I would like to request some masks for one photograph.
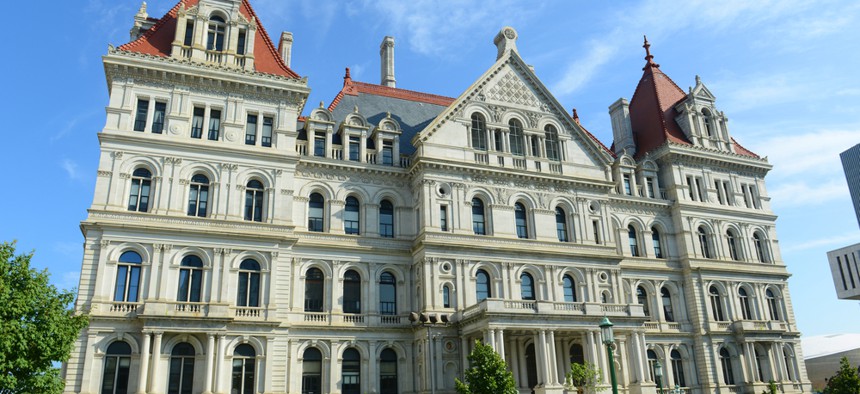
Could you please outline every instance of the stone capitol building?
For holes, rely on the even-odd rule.
[[[557,101],[516,50],[517,31],[505,26],[494,39],[498,58],[455,98],[396,88],[393,37],[385,37],[380,44],[380,83],[353,81],[347,68],[341,89],[329,105],[307,103],[310,85],[291,68],[292,33],[284,32],[273,43],[248,0],[182,0],[158,19],[148,15],[145,3],[134,17],[130,43],[109,49],[103,60],[109,96],[104,127],[98,134],[100,156],[93,202],[81,227],[85,240],[77,309],[91,317],[63,368],[67,393],[250,394],[454,393],[454,377],[462,378],[476,339],[492,346],[506,361],[521,393],[561,394],[572,361],[597,364],[607,385],[610,364],[597,323],[606,316],[615,324],[614,365],[622,394],[656,394],[656,364],[662,364],[662,386],[677,394],[759,394],[773,381],[783,393],[810,392],[803,359],[765,178],[772,165],[733,138],[712,92],[696,77],[695,86],[683,91],[655,62],[646,39],[643,74],[630,99],[621,98],[609,106],[614,140],[608,148]]]

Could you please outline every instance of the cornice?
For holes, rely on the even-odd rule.
[[[154,148],[171,152],[171,154],[182,153],[190,157],[200,152],[205,152],[207,156],[216,156],[223,162],[227,159],[246,162],[248,158],[269,161],[276,161],[282,164],[290,165],[299,162],[299,157],[294,154],[288,154],[284,151],[276,149],[275,147],[267,148],[237,144],[226,143],[222,141],[210,141],[202,139],[193,139],[189,137],[166,137],[162,134],[157,134],[115,130],[98,132],[97,136],[103,148],[105,143],[119,143],[130,145],[144,146],[148,149]],[[129,149],[127,145],[121,148],[128,153]],[[205,147],[205,151],[200,150]]]
[[[146,213],[89,209],[87,219],[82,222],[82,227],[96,226],[107,227],[133,228],[143,231],[149,230],[158,232],[171,231],[176,231],[184,233],[213,235],[220,234],[233,237],[244,237],[258,239],[295,239],[294,232],[294,226],[271,224],[243,221],[224,220],[186,216],[171,216]]]
[[[758,174],[765,174],[771,170],[773,166],[767,162],[767,158],[753,158],[749,156],[702,147],[676,143],[668,141],[654,151],[650,152],[650,157],[656,161],[670,161],[670,164],[676,164],[680,161],[687,163],[742,170]]]
[[[413,247],[415,254],[421,249],[438,246],[450,250],[477,250],[484,254],[487,249],[503,253],[508,252],[519,254],[526,250],[535,255],[561,256],[568,259],[574,256],[578,258],[585,257],[606,262],[619,263],[624,257],[617,254],[615,246],[577,243],[573,242],[555,242],[530,239],[506,238],[501,238],[497,236],[484,236],[468,234],[458,234],[426,231],[415,238]]]
[[[408,170],[398,167],[377,166],[372,164],[354,165],[338,160],[308,160],[302,157],[296,167],[295,175],[302,178],[360,182],[364,184],[384,185],[402,188],[409,186],[409,175]]]

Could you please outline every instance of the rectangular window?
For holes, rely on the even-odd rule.
[[[349,144],[348,148],[349,152],[349,157],[348,157],[350,161],[360,161],[360,137],[356,136],[349,136]]]
[[[686,177],[686,182],[688,187],[688,191],[689,197],[691,201],[696,201],[693,184],[693,179],[690,175]]]
[[[723,181],[722,184],[723,189],[723,193],[725,197],[726,204],[729,205],[734,205],[733,200],[728,181]]]
[[[440,215],[440,227],[441,231],[448,231],[447,205],[442,205],[441,204],[439,213]]]
[[[245,55],[246,45],[246,32],[244,29],[240,29],[238,35],[237,51],[237,55]]]
[[[494,147],[496,151],[501,152],[504,150],[503,145],[503,136],[501,131],[499,130],[495,130],[494,133],[494,142],[495,146]]]
[[[623,177],[624,194],[628,195],[632,195],[631,181],[630,176],[629,174],[624,174]]]
[[[153,121],[152,126],[152,133],[161,134],[163,130],[164,126],[164,122],[166,109],[166,103],[162,102],[156,102],[155,104]]]
[[[537,136],[532,136],[531,139],[531,151],[532,156],[536,157],[540,157],[540,142]]]
[[[221,110],[210,110],[208,137],[209,140],[217,141],[219,139],[219,135],[221,120]]]
[[[706,197],[703,191],[701,178],[697,177],[695,178],[696,192],[698,193],[698,197],[699,201],[703,201],[704,202]]]
[[[186,46],[191,46],[193,42],[194,28],[194,22],[190,20],[189,20],[186,25],[186,29],[185,34],[183,45]]]
[[[326,143],[326,137],[324,132],[314,132],[314,156],[321,157],[325,157]]]
[[[263,119],[261,141],[261,145],[264,147],[271,147],[272,145],[273,117],[264,117]]]
[[[205,113],[205,109],[201,107],[195,107],[193,110],[193,114],[191,136],[193,138],[202,138],[202,133]]]
[[[256,145],[256,134],[258,119],[257,115],[253,114],[248,114],[247,117],[246,128],[245,143],[248,145]]]
[[[136,115],[134,125],[134,131],[138,131],[143,132],[145,129],[147,120],[149,103],[148,99],[138,99]]]
[[[647,176],[646,181],[646,192],[648,197],[651,198],[655,198],[654,187],[654,183],[653,178]]]
[[[598,220],[593,220],[592,222],[593,232],[593,236],[596,244],[600,244],[600,237],[599,224]]]
[[[717,195],[719,204],[724,205],[725,203],[724,190],[721,186],[722,182],[723,181],[715,180],[715,188],[717,192]]]
[[[382,164],[384,165],[393,166],[393,140],[384,140],[382,145]]]

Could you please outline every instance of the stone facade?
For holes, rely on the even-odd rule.
[[[563,393],[564,375],[572,361],[595,363],[608,383],[608,362],[597,324],[605,315],[615,323],[615,366],[622,393],[655,393],[654,362],[664,365],[662,386],[695,393],[760,393],[771,379],[786,393],[809,391],[775,226],[763,178],[772,166],[730,138],[726,118],[700,80],[685,94],[649,59],[633,100],[619,100],[611,108],[616,150],[605,147],[566,112],[518,55],[514,28],[503,28],[495,40],[498,60],[457,99],[395,88],[393,38],[384,38],[380,85],[351,81],[348,71],[336,100],[300,118],[310,88],[286,64],[293,35],[283,33],[280,51],[273,46],[246,0],[185,0],[158,21],[138,12],[130,43],[110,50],[103,60],[110,93],[93,204],[82,227],[86,238],[77,308],[92,317],[64,368],[67,393],[454,393],[454,377],[461,377],[475,339],[491,344],[506,360],[522,393]],[[642,115],[650,106],[659,119]]]

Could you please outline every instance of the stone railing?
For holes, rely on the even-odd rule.
[[[513,314],[534,314],[563,316],[568,315],[609,316],[645,317],[643,307],[638,304],[608,304],[584,302],[566,302],[518,300],[509,300],[489,298],[467,308],[461,312],[461,319],[466,319],[482,313],[492,314],[496,313]]]
[[[307,156],[308,152],[308,145],[307,141],[296,141],[296,153],[301,156]]]
[[[289,319],[292,324],[302,326],[332,326],[355,327],[399,326],[408,327],[408,321],[404,315],[384,315],[375,313],[369,314],[359,314],[327,312],[298,312],[290,315]]]

